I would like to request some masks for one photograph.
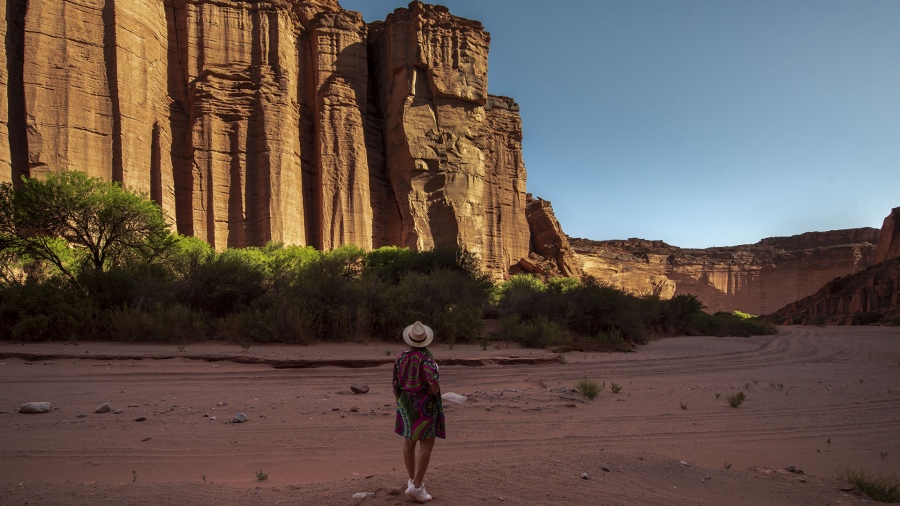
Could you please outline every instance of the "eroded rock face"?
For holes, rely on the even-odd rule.
[[[884,219],[878,242],[875,258],[876,263],[884,262],[890,260],[900,257],[900,207],[892,209],[891,213]]]
[[[900,208],[894,208],[884,221],[883,226],[878,236],[873,265],[861,271],[834,279],[811,295],[786,305],[768,316],[776,322],[790,324],[861,324],[874,323],[883,319],[891,319],[900,316]]]
[[[367,249],[396,244],[424,250],[439,245],[463,246],[477,255],[489,272],[499,277],[529,251],[529,233],[525,218],[525,171],[521,153],[521,123],[515,102],[487,94],[487,60],[490,38],[480,23],[452,16],[446,8],[414,2],[388,16],[388,20],[367,25],[358,13],[343,10],[336,0],[164,0],[156,3],[125,0],[5,0],[4,51],[0,57],[0,182],[62,170],[81,170],[98,177],[120,181],[153,197],[174,221],[179,232],[203,238],[219,249],[277,241],[329,249],[348,243]]]
[[[532,253],[528,258],[522,258],[517,266],[526,271],[543,277],[550,276],[580,276],[582,272],[582,261],[571,247],[568,238],[564,233],[554,213],[550,202],[539,198],[535,199],[528,193],[526,211],[527,221],[530,228]]]
[[[490,39],[480,23],[452,17],[444,7],[412,2],[409,9],[397,9],[382,23],[374,23],[370,37],[380,108],[383,118],[386,173],[396,198],[401,220],[401,245],[421,250],[443,245],[464,245],[479,257],[483,254],[485,231],[485,149],[486,145],[485,106],[487,99],[487,55]]]
[[[659,241],[630,240],[597,242],[580,239],[572,239],[573,249],[582,256],[585,273],[634,293],[658,295],[663,298],[684,294],[694,294],[705,304],[709,312],[738,310],[753,314],[768,314],[792,302],[814,293],[830,280],[861,270],[874,263],[876,242],[879,234],[877,229],[855,229],[851,230],[806,234],[785,238],[770,238],[753,245],[697,250],[676,248]]]

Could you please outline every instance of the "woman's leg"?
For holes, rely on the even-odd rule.
[[[414,480],[416,472],[416,460],[415,456],[416,440],[404,439],[403,452],[403,457],[405,465],[407,469],[410,480]]]
[[[435,443],[435,438],[431,436],[431,438],[419,441],[419,446],[418,455],[415,460],[413,481],[416,488],[421,487],[423,479],[430,461],[432,450]]]

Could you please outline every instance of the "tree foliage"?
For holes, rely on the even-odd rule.
[[[139,193],[126,189],[118,183],[101,180],[76,171],[50,173],[45,179],[25,178],[18,189],[7,183],[0,185],[0,250],[13,252],[20,257],[48,262],[77,286],[77,270],[87,266],[100,272],[133,261],[150,261],[158,257],[171,247],[173,241],[161,209],[156,204]]]

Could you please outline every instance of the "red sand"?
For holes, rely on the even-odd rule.
[[[485,365],[443,365],[442,390],[468,396],[466,403],[446,406],[448,439],[437,443],[426,483],[437,504],[527,504],[792,505],[859,504],[862,496],[835,477],[838,469],[850,467],[878,474],[898,474],[900,464],[900,328],[792,327],[775,336],[748,338],[683,337],[660,340],[626,354],[564,352],[564,362],[528,364],[526,359],[551,359],[553,352],[512,347],[482,350],[476,345],[432,346],[438,360],[480,359]],[[404,348],[401,344],[369,343],[302,347],[254,346],[247,351],[226,344],[195,344],[179,352],[175,346],[98,343],[0,344],[0,454],[0,504],[406,504],[411,502],[397,491],[406,482],[394,420],[390,359]],[[299,361],[352,360],[367,367],[274,368],[270,365],[200,360],[223,355]],[[607,387],[593,402],[570,390],[582,377],[605,382]],[[29,401],[51,401],[52,413],[33,415],[18,414],[18,406]],[[747,400],[738,408],[728,407],[724,398],[742,390]],[[95,414],[94,409],[108,400],[119,413]],[[368,394],[352,395],[350,385],[370,385]],[[229,423],[238,411],[249,415],[246,424]],[[609,392],[612,381],[623,386],[618,395]],[[519,362],[502,366],[496,360],[511,357]],[[791,465],[803,474],[777,471]],[[359,492],[375,493],[365,499],[352,499]],[[257,470],[268,474],[267,481],[257,481]]]

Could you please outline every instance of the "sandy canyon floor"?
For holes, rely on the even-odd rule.
[[[838,469],[851,468],[878,474],[900,474],[900,328],[792,327],[775,336],[748,338],[680,337],[655,341],[630,353],[562,353],[506,347],[485,349],[472,345],[432,347],[441,367],[443,390],[468,396],[464,404],[446,404],[448,439],[438,441],[425,483],[438,504],[844,505],[864,503],[864,497],[835,477]],[[7,505],[138,504],[410,504],[400,490],[407,480],[400,455],[401,438],[393,434],[394,413],[390,382],[392,360],[404,346],[384,343],[320,345],[307,347],[255,346],[246,351],[227,344],[159,345],[41,343],[20,345],[3,342],[0,353],[0,503]],[[571,389],[583,377],[607,384],[592,402]],[[49,414],[19,414],[21,403],[46,400],[55,408]],[[735,409],[724,398],[743,391],[747,401]],[[351,385],[369,385],[369,393],[354,395]],[[94,413],[103,402],[109,402],[114,412]],[[248,422],[231,423],[237,413],[247,414]],[[609,391],[613,382],[622,386],[619,394]]]

